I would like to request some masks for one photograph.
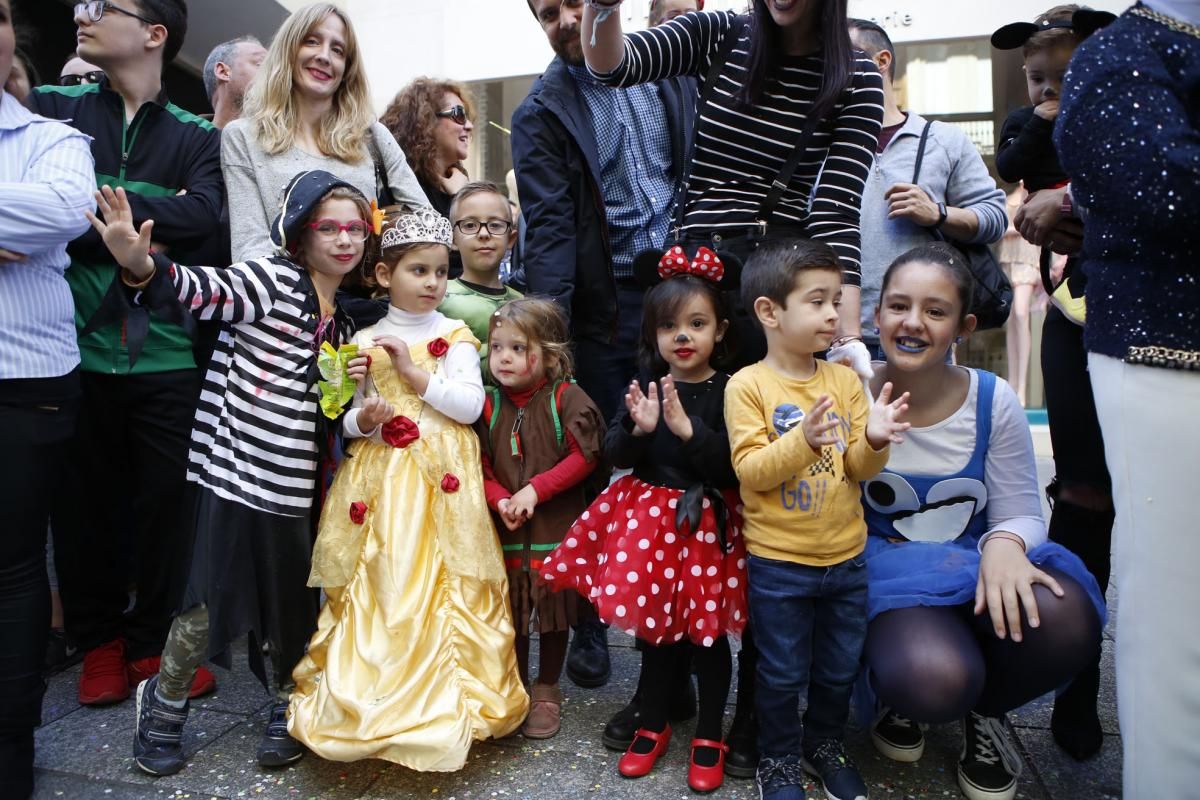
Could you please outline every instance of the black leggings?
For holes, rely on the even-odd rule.
[[[1042,585],[1033,586],[1040,617],[1040,628],[1030,628],[1022,608],[1022,642],[997,638],[987,612],[975,617],[970,605],[949,607],[912,607],[884,612],[869,623],[864,656],[880,701],[901,715],[922,723],[944,723],[964,718],[970,710],[995,718],[1069,682],[1091,659],[1101,639],[1100,620],[1084,589],[1072,578],[1052,570],[1046,570],[1061,584],[1065,595],[1060,599]]]
[[[680,679],[679,674],[690,652],[692,664],[697,676],[699,704],[695,738],[718,741],[722,739],[722,721],[732,676],[732,659],[727,637],[721,635],[711,647],[694,646],[687,642],[658,646],[646,645],[643,650],[642,687],[640,702],[642,726],[653,731],[662,731],[667,723],[668,699],[674,695],[676,687],[672,684]]]

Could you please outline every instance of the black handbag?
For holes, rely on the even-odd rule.
[[[936,240],[945,242],[962,253],[966,265],[973,279],[972,313],[976,316],[978,330],[999,328],[1004,325],[1010,313],[1013,300],[1012,286],[990,248],[982,243],[962,243],[946,238],[937,228],[928,229]],[[919,186],[919,177],[932,121],[927,121],[922,132],[917,154],[912,183]]]

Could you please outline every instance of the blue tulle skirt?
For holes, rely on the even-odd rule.
[[[917,606],[951,606],[974,602],[980,559],[975,540],[966,538],[960,543],[893,542],[883,537],[870,535],[866,547],[868,575],[868,619],[886,611]],[[1045,542],[1028,552],[1029,561],[1041,569],[1052,569],[1071,577],[1083,587],[1094,605],[1102,625],[1106,622],[1107,612],[1104,596],[1094,577],[1076,555],[1054,542]]]

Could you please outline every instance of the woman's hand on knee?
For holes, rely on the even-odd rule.
[[[1038,609],[1033,589],[1034,584],[1042,584],[1060,598],[1064,591],[1054,578],[1031,563],[1025,554],[1023,543],[1014,536],[992,535],[985,541],[981,557],[974,612],[977,616],[985,611],[989,612],[997,638],[1002,639],[1010,635],[1014,642],[1020,642],[1022,638],[1020,610],[1024,608],[1030,627],[1037,628],[1040,624]]]

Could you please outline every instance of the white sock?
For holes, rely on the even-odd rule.
[[[170,707],[180,710],[184,708],[187,702],[187,698],[178,701],[169,699],[163,696],[156,687],[154,694],[156,699],[160,702]]]

